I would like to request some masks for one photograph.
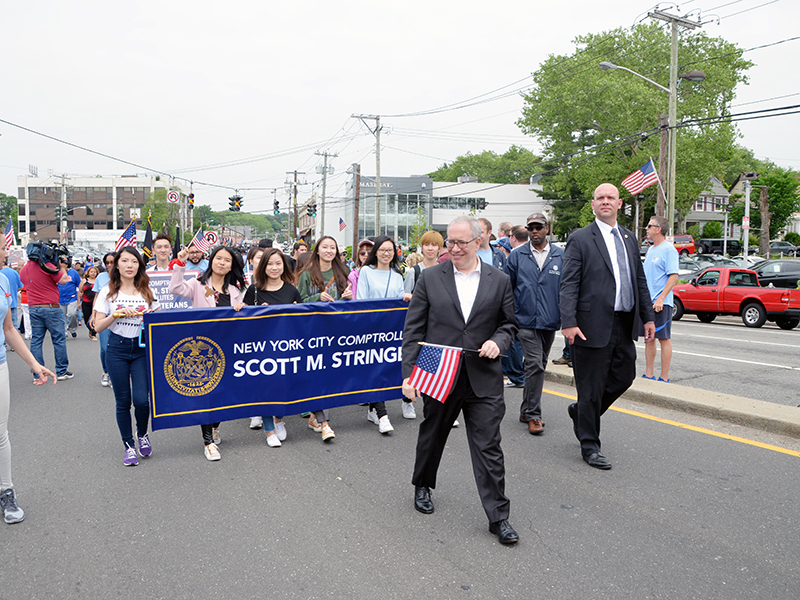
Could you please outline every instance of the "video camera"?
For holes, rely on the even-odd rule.
[[[26,249],[28,260],[37,262],[44,271],[52,274],[56,273],[60,270],[59,263],[64,262],[68,268],[71,267],[71,256],[66,246],[55,243],[46,244],[42,242],[30,242]]]

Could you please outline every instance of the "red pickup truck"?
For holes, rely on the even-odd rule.
[[[684,314],[695,314],[701,322],[708,323],[713,321],[717,315],[741,315],[744,324],[749,327],[761,327],[767,320],[775,322],[781,329],[791,330],[800,323],[800,290],[796,290],[760,287],[757,274],[753,271],[745,269],[716,267],[706,269],[687,284],[680,284],[673,287],[674,301],[673,320],[680,320]]]

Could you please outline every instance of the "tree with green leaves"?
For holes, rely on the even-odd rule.
[[[513,144],[506,152],[500,155],[492,151],[487,150],[477,154],[467,153],[456,158],[453,162],[444,164],[437,170],[428,175],[435,181],[444,182],[455,182],[459,177],[466,176],[477,177],[480,182],[516,184],[528,181],[541,161],[531,151]]]
[[[553,201],[556,218],[569,217],[570,227],[576,216],[575,204],[583,205],[590,199],[596,186],[604,182],[618,183],[652,158],[657,166],[659,153],[659,117],[667,112],[669,97],[664,91],[625,71],[603,71],[598,66],[600,62],[609,61],[637,72],[667,87],[670,61],[670,35],[656,23],[576,37],[576,51],[568,56],[551,55],[533,75],[534,88],[525,96],[522,115],[517,122],[522,131],[539,139],[544,149],[543,180],[544,196]],[[746,81],[745,71],[753,64],[741,58],[741,51],[732,43],[697,32],[683,34],[679,50],[679,72],[701,69],[707,74],[705,81],[698,83],[683,82],[678,91],[678,122],[720,116],[728,112],[736,85]],[[737,133],[733,123],[711,123],[706,125],[689,124],[678,129],[676,207],[679,225],[684,223],[692,205],[706,186],[710,176],[719,173],[724,162],[731,158]],[[657,186],[645,190],[646,202],[654,203]],[[634,210],[622,210],[620,220],[630,223]],[[623,188],[621,195],[629,207],[635,200]],[[556,226],[557,232],[566,228]]]
[[[710,221],[704,224],[702,235],[703,238],[721,238],[723,233],[722,229],[722,224],[718,221]]]
[[[419,241],[422,236],[428,229],[428,224],[426,212],[422,205],[418,205],[417,210],[416,219],[412,226],[409,236],[409,246],[412,252],[416,251],[419,245]]]
[[[18,208],[18,201],[16,197],[0,193],[0,226],[4,229],[8,221],[9,217],[12,219],[15,235],[19,241]]]
[[[769,240],[777,239],[779,232],[787,227],[791,220],[794,213],[800,211],[800,176],[797,172],[779,167],[769,161],[760,161],[755,165],[760,177],[752,182],[750,219],[751,229],[757,231],[761,230],[762,218],[758,202],[761,188],[768,187],[768,197],[767,204],[770,215],[769,222]],[[733,204],[728,220],[735,223],[741,223],[745,210],[745,202],[743,197]]]

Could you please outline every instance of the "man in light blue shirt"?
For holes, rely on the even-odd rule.
[[[668,230],[668,222],[664,217],[652,216],[647,226],[647,236],[653,243],[646,254],[644,270],[655,314],[656,338],[645,344],[646,370],[643,377],[655,380],[654,368],[657,351],[656,340],[661,344],[661,373],[658,381],[669,382],[669,369],[672,355],[671,334],[671,323],[674,303],[672,289],[678,280],[679,262],[679,255],[673,244],[666,240],[665,234]]]

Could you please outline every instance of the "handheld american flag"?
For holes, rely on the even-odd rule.
[[[408,383],[417,390],[430,396],[443,403],[454,386],[461,355],[461,349],[450,347],[424,344],[419,354]]]
[[[206,239],[204,234],[201,228],[197,233],[190,244],[195,246],[199,250],[204,253],[208,251],[212,244]]]
[[[634,172],[622,181],[621,185],[632,194],[637,194],[654,183],[658,182],[658,177],[651,159],[646,163],[641,168]]]
[[[6,250],[10,249],[16,242],[13,227],[12,220],[9,216],[9,219],[5,229]]]
[[[120,251],[122,247],[129,246],[133,246],[135,249],[136,243],[136,229],[135,220],[132,220],[130,224],[122,234],[116,243],[115,252]]]

